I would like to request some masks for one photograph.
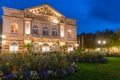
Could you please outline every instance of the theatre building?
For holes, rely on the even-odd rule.
[[[75,50],[77,47],[77,43],[76,26],[76,20],[68,18],[67,18],[62,14],[47,4],[42,5],[20,10],[11,8],[3,7],[2,6],[3,11],[2,22],[2,35],[4,35],[4,37],[2,40],[2,52],[5,53],[13,53],[20,52],[18,53],[24,52],[27,50],[24,48],[23,47],[24,44],[29,43],[33,43],[33,51],[36,52],[43,52],[56,51],[60,51],[62,45],[67,45],[67,51],[69,52]]]

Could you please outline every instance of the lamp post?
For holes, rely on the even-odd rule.
[[[98,43],[100,47],[100,51],[102,52],[102,48],[106,43],[106,41],[104,40],[99,40]]]

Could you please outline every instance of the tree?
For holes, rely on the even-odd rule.
[[[86,33],[88,34],[85,34],[84,39],[84,48],[89,50],[90,49],[95,49],[96,47],[95,41],[95,37],[94,34],[90,33]]]
[[[31,43],[26,43],[22,46],[25,48],[26,48],[28,53],[32,54],[32,50],[33,44]]]
[[[120,42],[120,30],[119,30],[111,36],[111,46],[116,46],[118,48],[118,52],[119,52]]]
[[[66,48],[67,50],[67,45],[65,45],[67,44],[63,45],[60,47],[64,52],[65,53]]]
[[[110,47],[112,47],[111,43],[112,41],[111,36],[114,34],[112,30],[108,29],[107,29],[103,31],[104,37],[104,38],[106,41],[105,47],[108,49],[108,54],[110,50],[109,51]]]
[[[120,29],[118,29],[118,31],[111,36],[111,43],[109,43],[113,46],[112,47],[114,46],[118,48],[118,52],[119,52],[120,42]]]

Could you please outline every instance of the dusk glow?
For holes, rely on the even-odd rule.
[[[79,34],[83,32],[92,32],[92,33],[97,31],[98,30],[104,30],[108,28],[110,29],[117,30],[117,27],[118,29],[120,25],[119,21],[120,23],[120,5],[119,7],[120,1],[118,0],[73,0],[75,1],[71,0],[67,0],[63,1],[59,0],[29,0],[31,1],[27,0],[13,0],[15,1],[7,0],[1,0],[0,2],[0,6],[1,7],[4,6],[12,8],[21,9],[22,9],[35,6],[40,5],[46,3],[48,4],[59,11],[61,13],[67,17],[69,18],[73,18],[77,20],[78,33],[77,31],[78,35]],[[0,16],[1,16],[2,16],[2,9],[0,8]],[[0,19],[2,18],[0,17]]]

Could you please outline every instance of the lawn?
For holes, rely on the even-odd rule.
[[[112,57],[107,57],[108,61],[108,62],[100,64],[98,63],[77,63],[78,67],[79,67],[79,71],[73,75],[71,77],[71,75],[60,79],[56,79],[59,80],[120,80],[120,58]]]

